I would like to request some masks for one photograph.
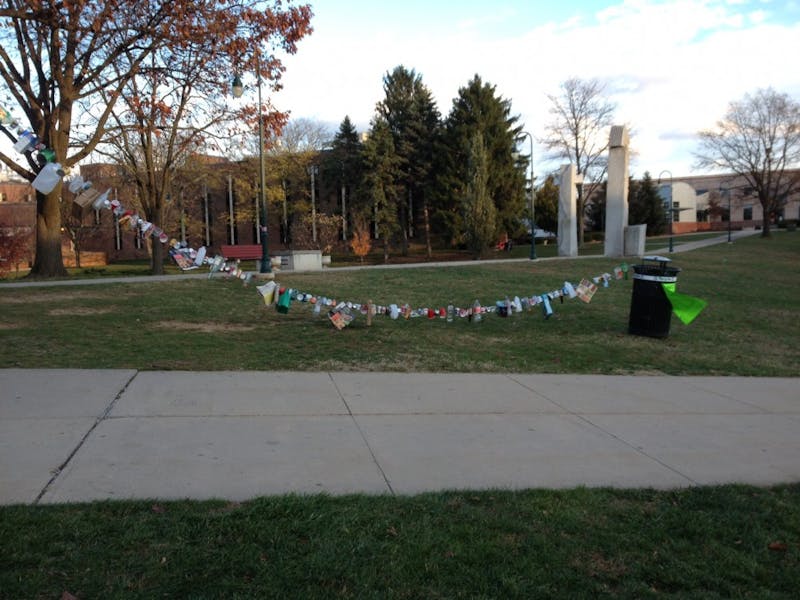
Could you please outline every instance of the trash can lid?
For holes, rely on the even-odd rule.
[[[650,255],[648,256],[643,256],[642,259],[644,260],[648,260],[663,263],[672,261],[672,259],[658,255]]]

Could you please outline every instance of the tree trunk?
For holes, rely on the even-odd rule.
[[[401,202],[400,207],[400,225],[402,234],[401,239],[401,256],[408,256],[408,248],[409,244],[408,237],[408,229],[407,224],[408,220],[407,213],[407,208],[405,203]]]
[[[384,233],[383,240],[384,260],[384,264],[387,264],[389,259],[389,242],[388,235]]]
[[[164,245],[156,237],[152,238],[151,251],[151,273],[154,275],[164,275],[164,260],[165,254],[164,249]]]
[[[29,274],[30,277],[39,278],[64,277],[68,275],[63,263],[62,251],[61,224],[59,201],[61,192],[60,183],[50,194],[46,195],[37,192],[36,249],[34,264]]]
[[[770,204],[769,200],[762,197],[763,198],[759,198],[762,208],[762,231],[761,238],[767,238],[771,237],[770,224],[770,220],[772,215],[772,211],[770,209]],[[730,219],[730,214],[728,218]]]
[[[424,226],[425,230],[426,252],[427,258],[430,259],[432,258],[432,250],[430,230],[429,211],[428,205],[426,201],[423,206]]]

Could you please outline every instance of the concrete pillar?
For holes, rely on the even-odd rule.
[[[624,231],[628,224],[629,137],[626,126],[612,126],[610,135],[609,148],[605,228],[604,254],[608,257],[619,257],[624,256]]]
[[[577,224],[576,215],[577,192],[576,185],[578,179],[575,167],[572,163],[561,166],[560,173],[560,183],[558,217],[558,256],[578,256]]]

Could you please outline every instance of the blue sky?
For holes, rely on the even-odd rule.
[[[376,103],[383,98],[382,77],[399,64],[415,70],[431,90],[443,115],[448,113],[459,88],[477,74],[496,87],[497,93],[512,102],[512,111],[535,137],[541,136],[549,116],[547,94],[557,94],[560,83],[571,77],[597,78],[607,83],[610,98],[618,104],[617,123],[630,125],[633,131],[633,175],[669,169],[675,175],[691,175],[696,131],[711,126],[723,116],[729,102],[761,87],[771,86],[800,100],[800,0],[674,0],[666,2],[651,0],[558,2],[537,0],[384,2],[361,0],[313,0],[315,33],[300,43],[297,55],[285,59],[284,89],[272,98],[278,108],[291,110],[292,116],[316,119],[336,127],[347,114],[361,130],[367,128]],[[538,174],[558,166],[538,158],[533,163]]]

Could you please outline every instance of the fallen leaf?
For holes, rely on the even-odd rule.
[[[72,594],[66,591],[62,592],[61,600],[78,600],[78,598]]]
[[[159,514],[162,514],[166,512],[166,510],[164,506],[159,504],[153,504],[151,508],[152,512]]]
[[[387,529],[387,533],[392,536],[397,537],[398,535],[398,533],[394,526],[392,526]]]
[[[768,548],[773,551],[784,552],[788,550],[788,546],[786,543],[779,541],[774,541],[768,545]]]

